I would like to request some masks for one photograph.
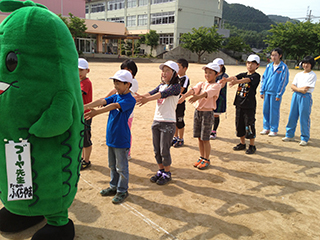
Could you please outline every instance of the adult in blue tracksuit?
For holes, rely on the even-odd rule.
[[[271,53],[272,63],[268,64],[262,78],[261,82],[260,97],[264,99],[263,110],[263,130],[259,134],[265,135],[267,134],[272,137],[277,135],[280,115],[280,107],[282,96],[285,92],[289,77],[289,73],[287,65],[281,61],[282,56],[283,52],[280,48],[275,48]]]
[[[294,137],[298,119],[300,115],[300,123],[301,139],[300,146],[306,146],[310,137],[310,118],[312,103],[312,93],[314,90],[315,84],[317,80],[317,76],[312,70],[315,64],[314,58],[310,56],[306,56],[302,61],[302,66],[304,71],[297,74],[296,75],[293,81],[291,88],[294,92],[292,96],[291,107],[287,126],[286,127],[286,136],[282,140],[286,142],[289,141],[294,141]]]

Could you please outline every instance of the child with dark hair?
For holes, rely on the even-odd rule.
[[[179,103],[185,100],[186,97],[193,95],[189,100],[190,103],[194,103],[195,108],[194,117],[194,121],[193,134],[194,138],[198,138],[200,156],[198,160],[192,165],[201,170],[208,168],[210,164],[210,153],[211,149],[210,140],[210,134],[212,127],[214,113],[213,110],[216,109],[216,101],[219,95],[221,87],[220,83],[216,83],[216,78],[220,70],[220,66],[214,63],[210,63],[205,66],[201,68],[205,71],[205,77],[206,81],[198,83],[193,87],[185,94],[180,98]]]
[[[109,112],[106,135],[106,143],[108,147],[108,159],[110,171],[110,186],[107,188],[100,191],[101,196],[113,196],[112,203],[117,204],[122,203],[127,198],[128,194],[129,171],[128,162],[128,153],[131,143],[130,145],[131,132],[128,125],[128,119],[134,108],[136,103],[136,101],[129,90],[132,84],[132,74],[126,70],[119,70],[109,79],[113,79],[114,86],[118,93],[106,98],[102,98],[87,104],[84,106],[84,110],[91,110],[84,114],[85,119],[90,119],[100,114],[107,112]]]
[[[234,151],[245,150],[247,154],[254,154],[256,151],[255,141],[256,133],[255,127],[256,99],[256,90],[260,82],[260,75],[256,71],[260,65],[260,58],[257,54],[252,54],[248,56],[246,63],[247,72],[241,73],[235,76],[227,78],[223,78],[219,83],[226,82],[230,82],[230,86],[238,85],[234,102],[236,109],[236,129],[237,135],[240,139],[240,143],[233,148]],[[246,138],[250,140],[249,148],[246,150],[246,146],[245,140]]]
[[[83,58],[79,58],[78,61],[78,67],[79,71],[80,83],[82,94],[83,101],[84,105],[89,103],[92,102],[92,83],[87,76],[87,75],[90,71],[88,62]],[[87,119],[89,120],[85,120],[84,126],[85,124],[84,138],[83,149],[82,153],[81,166],[80,170],[88,169],[91,165],[90,156],[91,156],[92,148],[91,133],[91,129],[92,119]],[[90,110],[86,110],[84,113],[88,112]]]
[[[221,114],[226,112],[227,100],[227,84],[222,84],[218,99],[217,99],[216,103],[217,107],[214,111],[214,115],[213,130],[211,131],[210,138],[212,140],[216,139],[217,135],[217,131],[220,121],[220,116]],[[218,82],[223,78],[228,78],[229,76],[225,73],[226,69],[224,65],[224,60],[220,58],[217,58],[212,62],[218,64],[220,67],[220,71],[216,79],[216,82]]]
[[[278,129],[280,116],[280,107],[282,96],[285,92],[289,77],[289,71],[287,65],[281,60],[283,55],[283,51],[279,48],[272,49],[271,55],[272,63],[268,64],[264,73],[262,77],[261,83],[260,96],[264,100],[263,109],[263,129],[260,133],[262,136],[267,134],[271,137],[277,136]]]
[[[185,101],[182,102],[177,105],[176,114],[176,128],[172,143],[173,147],[180,147],[184,145],[184,138],[183,140],[184,134],[184,130],[185,124],[184,119],[186,106],[185,105]],[[188,68],[188,61],[182,58],[177,60],[177,63],[179,67],[178,75],[180,76],[179,81],[181,86],[181,90],[180,97],[188,91],[188,86],[190,85],[190,81],[187,75],[186,76],[186,72]]]
[[[131,59],[127,59],[121,64],[120,69],[127,70],[131,73],[133,78],[132,80],[132,84],[130,88],[130,90],[133,96],[135,96],[135,94],[138,90],[138,82],[135,78],[136,74],[137,74],[138,70],[136,63],[132,60]],[[128,124],[131,131],[134,113],[132,112],[128,120]],[[117,93],[117,91],[115,88],[111,90],[106,97],[108,97],[112,95]],[[131,157],[131,146],[128,153],[128,158],[130,161]],[[130,146],[132,143],[132,134],[131,137],[131,142]]]
[[[159,185],[163,185],[172,180],[171,175],[170,168],[172,161],[170,153],[170,149],[176,125],[176,114],[175,112],[178,101],[181,88],[178,75],[179,68],[176,62],[168,61],[158,67],[162,70],[161,79],[162,83],[153,90],[146,94],[142,95],[137,94],[137,103],[141,106],[150,101],[157,100],[157,103],[152,126],[153,145],[155,156],[159,169],[155,175],[150,178],[150,181]]]
[[[316,74],[312,70],[315,64],[314,58],[310,56],[306,56],[302,61],[302,66],[304,71],[297,74],[296,75],[291,86],[293,92],[289,117],[288,122],[286,128],[286,136],[282,140],[286,142],[290,141],[294,141],[294,138],[298,117],[300,122],[301,138],[300,146],[306,146],[309,140],[310,136],[310,117],[313,100],[312,99],[312,93],[314,89],[317,78]]]

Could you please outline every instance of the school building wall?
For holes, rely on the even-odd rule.
[[[86,15],[87,20],[88,19],[107,20],[109,18],[122,18],[123,16],[129,34],[145,34],[154,29],[159,34],[173,34],[173,43],[170,47],[170,49],[178,46],[180,35],[183,33],[191,32],[193,28],[198,28],[202,26],[206,27],[210,27],[214,25],[221,26],[222,10],[224,0],[176,0],[172,2],[167,2],[159,4],[151,4],[152,0],[149,0],[148,5],[140,6],[129,8],[125,7],[121,9],[108,11],[108,0],[92,0],[86,3],[88,7],[94,4],[101,3],[105,4],[105,11],[92,13],[91,12],[89,7],[89,11]],[[166,24],[151,24],[151,14],[158,13],[172,12],[173,10],[175,16],[174,23]],[[143,15],[147,14],[148,18],[147,25],[138,26],[138,15]],[[136,26],[127,26],[127,16],[136,16]],[[217,32],[227,37],[228,37],[229,32],[220,28]]]

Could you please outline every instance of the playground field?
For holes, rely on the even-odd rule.
[[[298,124],[296,135],[296,142],[282,142],[289,113],[292,92],[290,88],[294,75],[302,70],[291,69],[289,83],[282,100],[279,133],[277,137],[257,135],[256,141],[257,153],[249,156],[243,151],[235,152],[231,149],[239,142],[235,135],[235,110],[233,104],[236,87],[228,88],[228,102],[227,113],[221,116],[217,139],[211,141],[211,166],[206,170],[201,171],[191,165],[199,157],[198,142],[192,135],[193,117],[194,107],[188,103],[186,112],[185,145],[180,148],[170,148],[173,160],[172,169],[172,180],[168,185],[160,186],[149,181],[150,177],[158,170],[153,153],[151,129],[156,102],[150,102],[143,106],[135,108],[132,129],[132,158],[129,163],[130,178],[129,183],[129,196],[123,204],[117,205],[112,204],[111,197],[101,197],[98,191],[107,187],[110,179],[105,141],[105,131],[108,114],[100,115],[93,119],[92,128],[93,151],[91,157],[92,167],[82,171],[76,198],[69,210],[69,217],[74,221],[77,240],[164,239],[236,239],[299,240],[320,239],[320,210],[319,206],[320,192],[320,125],[316,124],[320,117],[320,83],[317,83],[313,96],[313,107],[311,117],[311,138],[307,147],[299,146],[300,128]],[[91,71],[88,76],[93,83],[94,99],[104,97],[113,87],[113,82],[109,78],[119,69],[120,63],[89,63]],[[155,88],[160,82],[160,71],[156,63],[141,63],[136,77],[139,83],[139,93],[143,94]],[[190,64],[187,74],[191,80],[191,85],[204,80],[203,65]],[[43,226],[44,222],[28,230],[17,234],[1,234],[0,239],[30,239],[35,231]],[[262,130],[262,110],[263,100],[257,95],[256,129],[258,133]],[[246,71],[245,66],[226,66],[229,76]],[[261,67],[257,71],[262,75],[266,67]],[[320,82],[320,71],[315,71],[318,77]]]

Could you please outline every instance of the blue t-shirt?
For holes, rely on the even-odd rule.
[[[107,125],[106,136],[106,143],[109,147],[120,148],[130,148],[130,144],[131,134],[128,124],[128,119],[133,110],[135,106],[136,102],[135,98],[130,93],[122,95],[116,94],[104,99],[107,101],[107,105],[113,103],[119,103],[121,108],[110,111]]]

